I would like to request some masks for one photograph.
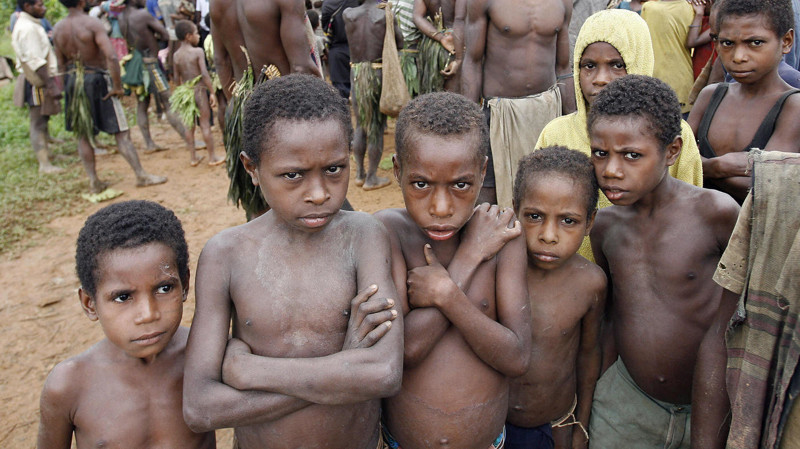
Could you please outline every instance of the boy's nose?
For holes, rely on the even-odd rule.
[[[552,221],[554,220],[546,220],[541,228],[539,238],[542,242],[552,244],[558,242],[557,231],[557,224]]]
[[[145,298],[142,298],[139,302],[139,312],[136,318],[136,324],[140,324],[160,320],[160,312],[158,308],[157,299],[153,295],[149,295]]]
[[[433,196],[430,206],[430,212],[432,216],[445,218],[452,214],[452,203],[448,194],[444,189],[434,189]]]
[[[604,178],[610,178],[621,179],[622,177],[621,165],[615,161],[615,158],[611,157],[607,161],[603,169],[602,174]]]
[[[733,62],[738,63],[746,62],[748,58],[747,57],[747,53],[746,49],[742,46],[735,46],[733,52]]]
[[[316,205],[320,205],[326,202],[330,198],[330,194],[328,190],[324,184],[321,179],[311,179],[306,195],[306,201]]]

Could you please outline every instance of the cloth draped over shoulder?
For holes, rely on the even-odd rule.
[[[753,164],[753,188],[744,203],[730,241],[718,265],[714,280],[724,288],[740,295],[739,304],[727,330],[726,341],[728,357],[726,378],[731,407],[731,427],[727,449],[744,449],[757,448],[774,449],[793,446],[781,445],[788,422],[800,419],[800,411],[792,411],[798,388],[797,368],[800,355],[800,224],[800,155],[794,154],[753,150],[750,154]]]
[[[581,57],[586,48],[594,42],[606,42],[617,49],[625,63],[628,74],[653,76],[654,58],[649,29],[643,19],[635,12],[619,9],[611,9],[597,12],[586,20],[577,38],[573,63],[573,81],[575,86],[577,111],[553,120],[542,131],[536,144],[536,149],[557,145],[564,146],[591,156],[591,149],[587,126],[588,105],[582,93],[579,78]],[[673,166],[669,168],[669,173],[675,178],[697,186],[702,186],[703,179],[701,158],[694,136],[688,123],[681,121],[681,135],[683,142],[681,153]],[[590,260],[594,260],[588,236],[580,248],[579,253]],[[610,206],[610,202],[601,191],[598,208]]]

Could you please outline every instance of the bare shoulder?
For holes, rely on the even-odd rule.
[[[690,194],[685,196],[686,201],[691,202],[691,209],[694,215],[717,233],[719,237],[723,238],[726,242],[737,220],[740,208],[739,204],[728,194],[715,190],[702,188],[687,184],[686,185]],[[721,237],[719,233],[723,234]]]
[[[585,286],[586,291],[593,294],[606,290],[607,278],[605,272],[597,265],[579,254],[573,255],[572,274],[576,279],[580,279],[581,284]]]
[[[408,229],[410,225],[414,225],[413,221],[404,208],[394,208],[390,209],[386,209],[379,211],[374,214],[375,218],[381,221],[389,231],[396,234],[404,231]]]
[[[615,223],[619,223],[622,216],[622,208],[615,206],[610,206],[601,209],[597,212],[590,236],[592,240],[598,239],[602,239],[607,232]]]
[[[364,212],[340,210],[338,214],[340,216],[339,225],[347,227],[347,231],[359,233],[360,241],[364,241],[369,242],[369,238],[380,235],[387,236],[386,226],[375,216]]]
[[[241,250],[253,238],[254,230],[258,228],[254,225],[261,217],[245,224],[225,229],[221,231],[208,240],[201,253],[201,258],[211,258],[215,260],[215,263],[220,265]]]
[[[80,354],[71,357],[57,364],[50,372],[45,382],[42,393],[43,401],[47,401],[63,409],[72,408],[77,402],[84,387],[84,382],[100,364],[105,364],[110,361],[106,348],[108,341],[104,339],[97,343]]]

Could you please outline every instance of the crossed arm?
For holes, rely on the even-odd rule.
[[[399,389],[402,372],[402,320],[399,316],[388,325],[384,321],[367,319],[369,303],[381,312],[391,313],[393,303],[387,300],[365,303],[366,298],[377,291],[383,297],[392,298],[395,293],[389,273],[387,236],[373,234],[358,251],[359,265],[357,276],[360,292],[354,299],[345,345],[342,351],[323,357],[301,358],[278,358],[253,355],[243,343],[233,340],[228,346],[228,329],[231,317],[230,274],[226,268],[227,248],[216,239],[211,240],[200,256],[196,286],[197,304],[188,344],[184,383],[184,416],[189,427],[196,432],[225,427],[243,426],[277,419],[312,404],[338,404],[353,403],[392,395]],[[377,289],[364,287],[375,284]]]

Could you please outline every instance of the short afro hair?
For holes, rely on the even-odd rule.
[[[407,161],[409,144],[417,133],[439,136],[451,136],[472,133],[476,133],[478,138],[475,157],[479,162],[483,163],[489,149],[489,134],[488,127],[482,111],[478,105],[461,95],[449,92],[436,92],[418,96],[402,109],[397,119],[395,133],[395,150],[400,168]]]
[[[723,25],[726,19],[733,17],[739,17],[749,15],[761,15],[765,17],[770,28],[776,35],[778,39],[784,36],[790,29],[794,28],[794,14],[791,0],[724,0],[717,9],[717,15],[716,24],[718,31]]]
[[[293,74],[266,81],[255,88],[246,103],[243,125],[243,151],[257,165],[263,152],[269,150],[274,136],[274,127],[279,120],[296,121],[322,121],[331,119],[340,123],[345,141],[349,151],[352,129],[349,107],[346,100],[331,86],[318,77],[302,74]]]
[[[27,5],[33,5],[35,4],[37,0],[17,0],[17,5],[20,10],[20,11],[24,11],[24,6]]]
[[[59,0],[62,5],[67,8],[73,8],[78,6],[79,0]]]
[[[187,36],[193,33],[196,27],[191,21],[187,20],[178,20],[175,24],[175,31],[178,41],[184,41]]]
[[[82,289],[92,297],[96,295],[101,259],[106,254],[119,248],[127,249],[134,248],[156,242],[164,244],[174,251],[178,272],[184,291],[188,290],[189,275],[188,260],[188,248],[183,229],[179,220],[172,211],[154,202],[141,200],[133,200],[113,204],[102,209],[91,215],[86,221],[78,236],[76,254],[76,270]]]
[[[674,91],[662,81],[652,77],[641,75],[627,75],[611,82],[598,94],[589,112],[587,123],[590,136],[594,123],[599,119],[605,117],[642,117],[647,121],[648,127],[660,145],[660,149],[664,150],[676,137],[681,135],[681,126],[682,120],[680,103]]]
[[[518,168],[513,189],[513,205],[518,212],[529,183],[533,180],[548,174],[563,174],[582,186],[587,209],[587,217],[597,209],[597,205],[599,193],[599,187],[591,159],[581,152],[561,146],[552,146],[539,149],[521,159]]]

